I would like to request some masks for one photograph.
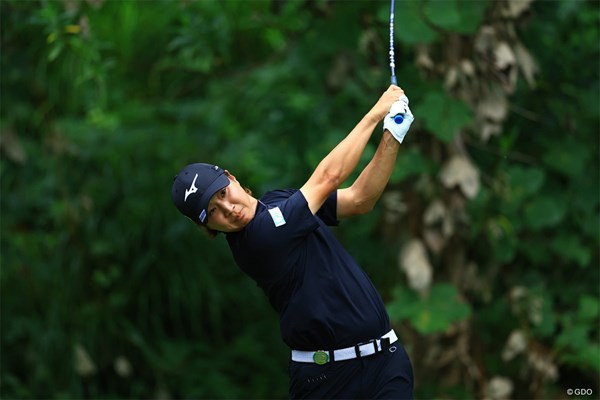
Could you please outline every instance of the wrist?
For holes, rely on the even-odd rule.
[[[365,116],[365,120],[366,118],[370,124],[376,125],[380,123],[386,115],[380,115],[373,107]]]
[[[396,139],[390,131],[386,129],[383,134],[382,139],[387,149],[398,150],[400,146],[400,142]]]

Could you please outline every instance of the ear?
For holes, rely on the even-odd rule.
[[[229,172],[228,170],[224,170],[225,173],[228,178],[233,182],[238,182],[234,175]]]

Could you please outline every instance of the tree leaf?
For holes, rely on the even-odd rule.
[[[507,169],[508,181],[510,189],[508,201],[516,207],[518,207],[524,200],[540,190],[545,180],[545,174],[544,170],[536,167],[530,167],[512,166]]]
[[[63,42],[62,41],[52,46],[52,47],[47,57],[48,61],[52,62],[56,60],[60,54],[64,46]]]
[[[428,158],[424,157],[419,149],[415,147],[411,147],[399,155],[394,170],[390,179],[390,183],[399,183],[412,176],[419,175],[423,173],[429,173],[433,171],[434,167],[433,163]]]
[[[578,317],[583,321],[593,322],[599,316],[600,312],[600,303],[597,297],[595,297],[588,295],[583,295],[579,300],[579,304]]]
[[[539,230],[543,228],[555,226],[562,221],[566,213],[566,207],[565,203],[560,201],[553,197],[544,196],[535,198],[532,202],[527,205],[525,209],[525,214],[526,220],[530,227],[535,230]]]
[[[489,5],[489,0],[470,1],[460,0],[445,0],[443,1],[430,1],[425,4],[424,9],[424,13],[430,23],[440,28],[445,30],[462,34],[474,34],[481,24],[485,15],[485,12]]]
[[[570,262],[575,262],[581,267],[588,267],[592,257],[589,249],[581,243],[581,242],[577,236],[561,234],[552,241],[552,250],[559,258]]]
[[[450,284],[437,284],[432,286],[428,296],[420,300],[413,292],[406,289],[396,288],[394,299],[388,306],[388,311],[392,320],[402,320],[409,319],[411,323],[417,330],[423,334],[428,334],[445,331],[454,323],[467,318],[471,312],[470,307],[459,299],[458,289]]]
[[[589,158],[591,154],[589,146],[587,144],[577,141],[573,138],[565,138],[559,142],[548,145],[548,150],[543,158],[544,162],[553,169],[561,173],[570,177],[575,177],[584,172]]]
[[[537,192],[541,187],[545,178],[544,170],[534,167],[511,166],[507,171],[509,176],[511,187],[517,189],[525,194],[532,194]]]
[[[461,18],[457,8],[457,3],[454,1],[447,1],[434,1],[426,2],[424,8],[424,14],[432,24],[447,30],[453,30],[453,27],[460,26]]]
[[[407,44],[421,44],[430,43],[438,39],[438,33],[428,26],[421,16],[420,8],[421,2],[419,1],[396,2],[396,9],[394,14],[395,30],[395,39]],[[381,19],[388,20],[389,16],[389,8],[382,6]]]
[[[479,191],[480,185],[479,171],[477,169],[466,157],[459,155],[455,155],[444,165],[440,174],[440,179],[444,185],[449,188],[458,185],[465,196],[470,199],[474,198]]]
[[[456,0],[457,10],[459,14],[460,18],[458,25],[449,27],[451,29],[456,32],[463,34],[475,34],[484,19],[485,13],[489,6],[491,0],[479,0],[475,1],[467,0]]]
[[[415,109],[415,119],[420,119],[424,121],[425,125],[436,137],[444,142],[450,142],[458,131],[472,122],[472,115],[470,109],[463,101],[449,98],[445,93],[438,91],[431,91],[425,97],[419,105]]]

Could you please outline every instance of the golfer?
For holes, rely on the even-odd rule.
[[[188,165],[173,179],[172,198],[179,211],[211,233],[224,233],[236,263],[248,275],[258,283],[279,315],[282,339],[291,348],[289,398],[371,398],[412,399],[413,377],[411,363],[391,324],[383,302],[370,279],[334,236],[329,227],[337,225],[340,220],[371,211],[384,190],[394,167],[399,147],[413,120],[404,91],[393,84],[384,92],[376,103],[355,127],[319,164],[300,190],[272,190],[257,199],[228,171],[214,165],[199,163]],[[376,153],[350,187],[339,188],[356,167],[375,128],[383,120],[384,131]]]

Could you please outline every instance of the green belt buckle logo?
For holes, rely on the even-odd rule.
[[[329,360],[329,356],[327,352],[321,350],[317,351],[313,354],[313,360],[316,364],[321,365],[325,364],[330,361]]]

